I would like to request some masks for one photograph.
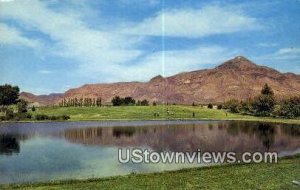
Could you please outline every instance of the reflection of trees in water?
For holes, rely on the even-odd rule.
[[[2,134],[0,136],[0,154],[3,154],[10,155],[14,153],[19,153],[20,151],[20,149],[19,136],[16,135]]]
[[[250,136],[254,135],[258,137],[259,138],[266,149],[269,150],[270,148],[274,143],[274,141],[276,133],[275,126],[271,124],[265,123],[258,123],[240,122],[233,122],[228,125],[227,130],[228,134],[233,135],[231,136],[236,136],[241,132]]]
[[[283,133],[284,133],[290,136],[299,137],[300,135],[300,126],[294,125],[290,125],[292,126],[287,126],[282,128]]]
[[[258,136],[262,142],[264,146],[268,151],[273,144],[274,144],[275,134],[275,127],[273,125],[265,124],[258,124],[260,125],[256,128],[254,128],[258,130],[257,131]]]
[[[75,143],[79,143],[87,145],[98,145],[131,146],[148,146],[155,150],[188,151],[193,151],[200,148],[203,151],[225,151],[234,150],[239,152],[251,150],[256,150],[263,151],[268,149],[281,147],[283,149],[287,148],[288,144],[293,142],[288,141],[286,137],[280,140],[280,144],[285,143],[284,147],[281,145],[275,145],[275,137],[278,131],[280,136],[279,126],[275,124],[269,124],[254,122],[234,122],[219,122],[195,125],[167,125],[127,127],[98,127],[75,129],[67,129],[62,132],[66,140]]]
[[[113,136],[119,138],[122,136],[130,137],[134,135],[136,131],[136,128],[132,127],[114,127],[113,130]],[[142,131],[145,133],[146,133],[146,131]]]

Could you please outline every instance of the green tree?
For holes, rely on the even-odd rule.
[[[255,115],[260,116],[270,116],[274,109],[276,103],[273,90],[267,85],[269,84],[265,84],[261,91],[261,94],[253,100],[253,105],[252,105]]]
[[[283,101],[283,102],[280,106],[278,115],[285,118],[295,118],[300,117],[300,96],[296,97],[293,97],[287,100]]]
[[[22,99],[17,103],[18,114],[19,113],[26,113],[27,111],[27,105],[28,105],[26,101]]]
[[[14,104],[16,104],[18,100],[19,96],[19,87],[17,86],[12,86],[8,84],[4,84],[6,85],[0,85],[0,105],[2,106],[6,106]]]
[[[121,106],[123,102],[121,98],[119,96],[115,96],[112,100],[111,103],[112,101],[113,106]]]
[[[240,110],[240,103],[239,101],[235,99],[230,99],[232,100],[227,101],[224,106],[224,108],[229,110],[229,112],[236,113],[238,113]]]
[[[36,112],[36,109],[34,105],[33,105],[31,109],[33,113],[35,110]]]
[[[141,106],[149,106],[149,101],[146,99],[145,99],[140,102]]]
[[[123,99],[123,103],[126,105],[135,105],[135,100],[131,97],[126,97]]]

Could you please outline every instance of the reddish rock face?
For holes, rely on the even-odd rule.
[[[45,105],[56,104],[61,98],[88,97],[101,97],[104,102],[110,102],[113,97],[117,95],[122,97],[131,96],[138,100],[147,99],[151,101],[182,104],[203,103],[212,103],[223,102],[233,98],[243,100],[254,97],[259,94],[262,87],[267,82],[274,91],[277,98],[286,98],[291,96],[300,95],[300,76],[292,73],[281,73],[273,69],[264,66],[260,66],[255,64],[244,57],[239,56],[227,61],[221,65],[213,69],[200,70],[196,71],[180,73],[176,75],[165,78],[161,76],[157,76],[153,78],[148,82],[126,82],[106,84],[88,84],[81,87],[68,90],[64,94],[50,98],[47,96],[38,96],[21,94],[21,97],[32,102],[38,102]]]

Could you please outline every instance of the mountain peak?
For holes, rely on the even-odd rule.
[[[149,81],[152,82],[159,82],[163,81],[164,78],[162,77],[164,76],[158,75],[154,77]]]
[[[251,61],[243,56],[238,56],[234,58],[225,62],[221,65],[216,68],[221,69],[238,69],[242,70],[246,69],[250,69],[258,67],[259,66],[255,64]]]

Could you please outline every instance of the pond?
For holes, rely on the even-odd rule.
[[[247,151],[272,152],[276,151],[281,156],[292,155],[300,152],[300,127],[295,125],[262,123],[254,122],[228,121],[124,121],[120,122],[66,122],[44,123],[0,123],[0,183],[18,183],[42,181],[72,179],[81,179],[131,174],[133,172],[139,173],[156,172],[179,169],[187,167],[197,167],[205,165],[197,163],[168,163],[148,164],[122,163],[118,162],[118,148],[135,147],[157,151],[166,151],[170,152],[185,151],[191,152],[199,150],[204,151],[233,151],[239,153]]]

